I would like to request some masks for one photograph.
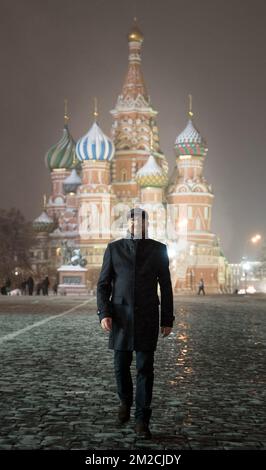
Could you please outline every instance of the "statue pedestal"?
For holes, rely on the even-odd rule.
[[[86,277],[87,269],[82,267],[78,265],[74,266],[75,265],[63,265],[57,269],[59,276],[58,294],[65,295],[71,294],[74,295],[88,295],[88,289],[86,285]]]

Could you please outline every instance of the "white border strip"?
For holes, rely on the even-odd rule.
[[[52,320],[65,315],[89,303],[93,300],[95,300],[95,295],[93,298],[86,301],[66,311],[59,314],[54,315],[37,322],[34,323],[22,329],[16,331],[0,338],[0,345],[4,343],[6,341],[14,339],[14,338],[23,333],[31,330],[34,328],[46,323]]]

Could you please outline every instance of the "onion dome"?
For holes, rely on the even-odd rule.
[[[193,155],[202,156],[206,155],[207,151],[207,146],[206,142],[202,137],[199,132],[195,127],[191,119],[189,119],[186,128],[178,136],[175,143],[175,147],[178,155]]]
[[[92,160],[99,161],[110,161],[113,157],[115,149],[112,140],[105,135],[101,129],[96,121],[95,121],[89,131],[82,138],[78,140],[76,147],[76,153],[79,160],[82,161]]]
[[[138,184],[143,187],[151,186],[156,187],[162,187],[166,185],[168,180],[166,173],[164,173],[162,169],[158,164],[155,159],[153,155],[151,154],[148,159],[146,163],[140,168],[136,174],[135,178]]]
[[[64,192],[67,193],[73,192],[75,193],[79,185],[81,185],[81,179],[77,172],[75,168],[73,168],[70,175],[66,178],[65,179],[63,183]]]
[[[186,128],[180,133],[176,139],[175,144],[177,155],[186,155],[205,156],[208,150],[206,141],[200,134],[196,128],[194,124],[192,119],[194,114],[192,110],[192,95],[190,94],[188,95],[189,101],[189,109],[188,113],[189,119]]]
[[[75,148],[76,144],[69,131],[67,124],[65,123],[62,136],[58,143],[52,146],[48,151],[45,156],[45,161],[46,165],[50,170],[59,169],[71,169],[72,163],[75,158]]]
[[[54,222],[52,218],[50,218],[45,209],[41,214],[40,216],[35,219],[34,218],[33,224],[32,224],[35,231],[40,232],[51,232],[54,227]]]
[[[142,42],[143,42],[144,37],[142,32],[140,30],[137,24],[137,20],[138,19],[134,18],[134,23],[131,29],[131,30],[128,35],[128,41],[131,42],[135,41]]]

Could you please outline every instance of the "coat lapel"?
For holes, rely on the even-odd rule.
[[[127,252],[133,257],[136,257],[137,250],[138,250],[138,254],[141,254],[141,256],[145,257],[145,252],[149,245],[149,238],[141,239],[134,239],[132,235],[128,229],[127,231],[124,240],[126,247]]]

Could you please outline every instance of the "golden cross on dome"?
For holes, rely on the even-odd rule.
[[[77,161],[76,154],[75,150],[73,153],[73,155],[72,164],[75,165]]]
[[[68,101],[66,98],[64,101],[64,121],[65,125],[67,124],[69,119],[68,112]]]
[[[96,97],[94,97],[94,111],[93,113],[95,121],[97,121],[98,115],[99,117],[98,108],[98,102]]]
[[[191,118],[192,118],[194,114],[192,110],[192,95],[190,94],[188,95],[189,99],[189,111],[188,113]]]
[[[143,38],[143,34],[140,30],[138,25],[138,21],[136,16],[134,16],[133,23],[130,33],[128,35],[128,40],[131,41],[136,41],[142,43],[144,36]]]

